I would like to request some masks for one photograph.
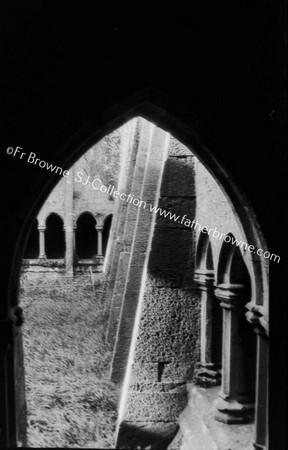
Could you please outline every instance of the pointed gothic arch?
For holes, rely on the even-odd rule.
[[[175,108],[174,102],[162,95],[157,91],[146,89],[121,102],[108,108],[100,115],[93,119],[73,136],[68,143],[58,149],[58,162],[66,167],[70,165],[95,142],[105,135],[131,118],[140,115],[156,123],[164,129],[170,131],[178,139],[189,147],[194,149],[199,158],[218,180],[229,198],[234,209],[235,215],[243,230],[248,242],[255,242],[255,246],[259,246],[263,249],[267,248],[264,238],[261,232],[251,205],[244,196],[240,193],[235,184],[227,174],[221,162],[216,160],[197,134],[197,125],[192,129],[191,123],[200,124],[201,120],[189,112],[188,117],[185,111]],[[45,174],[44,181],[37,180],[32,187],[40,194],[33,197],[33,205],[29,204],[25,205],[27,219],[21,228],[21,232],[15,247],[14,263],[10,278],[9,295],[7,299],[7,307],[17,307],[17,290],[19,279],[19,273],[23,252],[23,242],[29,228],[45,198],[57,181],[57,177]],[[265,317],[265,313],[268,309],[267,268],[261,259],[256,257],[249,259],[250,269],[254,275],[251,280],[252,288],[251,298],[253,309],[261,318]],[[15,423],[14,394],[6,401],[5,410],[10,406],[8,417],[11,423]],[[248,218],[245,211],[238,205],[245,204],[251,213]],[[11,364],[6,367],[8,378],[12,368]],[[262,329],[261,322],[257,319],[257,324]],[[10,439],[4,437],[5,442]],[[266,439],[261,437],[262,441]]]
[[[196,270],[199,269],[204,269],[212,271],[214,271],[214,267],[213,254],[210,240],[209,236],[205,233],[200,233],[196,246],[196,260],[195,264]]]

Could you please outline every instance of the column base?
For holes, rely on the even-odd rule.
[[[267,450],[267,446],[266,445],[256,444],[258,443],[253,443],[253,448],[257,450]]]
[[[220,365],[213,363],[199,363],[198,367],[197,367],[195,376],[194,380],[195,384],[204,387],[209,387],[216,386],[221,384],[221,372]]]
[[[73,278],[74,276],[74,269],[70,267],[71,268],[66,269],[65,272],[65,276],[69,278]]]
[[[254,404],[248,402],[248,398],[236,400],[230,399],[228,398],[230,397],[224,398],[220,393],[215,403],[216,408],[215,419],[220,422],[229,424],[246,423],[251,422],[254,418]]]
[[[93,255],[92,259],[94,263],[95,262],[98,265],[102,265],[104,261],[104,256],[102,255]]]

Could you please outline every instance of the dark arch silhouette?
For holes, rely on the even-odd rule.
[[[55,149],[56,160],[61,167],[70,167],[96,142],[132,118],[140,115],[160,127],[169,132],[194,152],[202,163],[210,170],[215,178],[219,181],[231,202],[235,207],[236,215],[241,223],[247,237],[247,241],[254,242],[261,248],[267,248],[266,243],[261,233],[259,233],[260,228],[256,221],[254,212],[246,198],[238,189],[222,165],[221,156],[216,159],[199,136],[205,134],[209,144],[209,134],[201,118],[164,95],[154,89],[146,88],[125,98],[114,99],[112,104],[108,104],[76,133],[65,137],[59,147]],[[21,229],[14,254],[12,270],[10,270],[9,286],[7,300],[4,307],[17,305],[17,291],[23,252],[23,242],[30,225],[49,194],[59,180],[59,176],[49,174],[42,171],[41,178],[35,180],[28,189],[26,196],[32,200],[23,206],[26,219]],[[252,261],[254,268],[254,273],[258,273],[260,281],[255,286],[256,292],[255,297],[263,300],[263,285],[266,279],[266,270],[260,258],[260,263]],[[247,210],[243,210],[237,206],[244,203],[250,210],[251,214],[247,215]],[[13,413],[13,404],[14,400],[12,391],[8,401]],[[9,370],[7,372],[9,379]]]
[[[110,232],[112,223],[113,215],[111,214],[107,216],[104,221],[103,232],[103,256],[105,256],[107,248]]]
[[[45,242],[45,249],[46,255],[48,259],[60,259],[64,258],[65,252],[65,237],[63,227],[63,220],[59,215],[55,213],[51,213],[46,219]]]
[[[76,232],[76,253],[79,259],[92,259],[97,253],[97,232],[95,228],[96,224],[95,218],[89,212],[83,212],[78,218],[76,224],[77,225]]]
[[[27,240],[26,247],[24,253],[24,258],[27,259],[37,259],[39,256],[39,238],[38,223],[37,218],[33,223]]]

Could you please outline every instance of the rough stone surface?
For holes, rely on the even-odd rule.
[[[190,264],[192,264],[192,232],[188,230],[177,230],[177,232],[168,227],[164,230],[159,227],[155,227],[154,236],[152,245],[152,249],[158,249],[150,255],[149,264],[149,270],[153,271],[153,275],[156,269],[162,270],[165,269],[171,269],[176,268],[177,270],[186,268]]]
[[[137,422],[151,421],[156,422],[169,422],[176,421],[183,408],[184,403],[185,404],[187,396],[186,392],[181,393],[159,392],[150,388],[146,391],[138,393],[139,392],[132,391],[128,399],[128,406],[126,414],[126,420]]]
[[[198,360],[199,344],[199,319],[200,307],[198,298],[193,296],[192,292],[182,290],[175,288],[159,288],[155,287],[154,280],[149,277],[146,283],[146,291],[144,297],[143,308],[140,321],[134,360],[135,362],[161,361],[178,361],[189,362],[190,366]]]
[[[176,197],[180,196],[185,197],[193,197],[195,193],[194,186],[194,172],[193,165],[195,157],[191,155],[184,158],[180,158],[170,157],[167,160],[165,170],[165,176],[162,183],[161,188],[161,196],[167,196]]]
[[[185,157],[190,156],[193,154],[192,153],[187,147],[172,136],[170,137],[168,153],[169,157]]]

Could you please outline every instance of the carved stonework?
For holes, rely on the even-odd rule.
[[[221,384],[221,366],[215,363],[199,363],[197,368],[196,371],[194,379],[194,383],[198,385],[206,388],[212,386],[216,386]]]
[[[249,322],[255,327],[255,331],[258,333],[263,334],[269,337],[269,326],[268,311],[261,305],[257,305],[251,302],[248,302],[245,307],[249,310],[248,311],[245,315],[248,321]]]
[[[207,291],[208,290],[213,291],[214,289],[214,272],[213,270],[203,269],[196,269],[194,273],[194,280],[197,284],[197,287],[201,290]]]

